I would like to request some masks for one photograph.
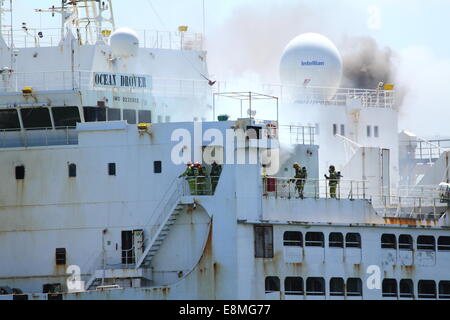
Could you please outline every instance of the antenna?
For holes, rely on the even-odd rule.
[[[61,39],[64,39],[65,30],[74,30],[80,45],[85,44],[101,44],[105,42],[105,39],[109,37],[111,33],[115,28],[115,21],[113,11],[112,0],[98,1],[100,0],[61,0],[61,7],[52,6],[51,8],[45,10],[41,9],[36,9],[35,11],[40,13],[44,12],[51,13],[53,17],[57,13],[61,13]],[[103,29],[103,24],[109,24],[109,29]],[[84,37],[82,36],[82,32],[84,33]]]

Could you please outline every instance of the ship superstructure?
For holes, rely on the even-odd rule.
[[[140,34],[128,29],[115,29],[111,2],[71,1],[49,11],[62,15],[59,41],[52,42],[42,30],[19,30],[34,41],[20,43],[4,28],[0,51],[0,182],[0,299],[294,299],[450,299],[450,235],[448,215],[448,194],[437,188],[440,182],[448,183],[448,152],[442,148],[423,174],[422,184],[401,185],[400,157],[413,166],[417,145],[402,136],[399,142],[393,87],[384,84],[377,89],[347,89],[313,86],[303,78],[303,85],[262,86],[258,92],[241,92],[225,82],[210,81],[201,34],[188,34],[184,26],[176,33],[158,33],[151,43],[148,32]],[[334,193],[330,187],[333,181],[322,177],[333,163],[342,174]],[[183,175],[189,161],[204,163],[204,175]],[[309,170],[306,181],[294,177],[294,162]],[[323,68],[327,63],[316,60],[302,62],[301,67]],[[219,175],[210,174],[214,160],[223,168]],[[221,112],[237,107],[237,115],[229,118]],[[264,101],[264,112],[257,109],[257,101]],[[266,120],[256,119],[268,109]],[[301,181],[303,194],[298,194]]]

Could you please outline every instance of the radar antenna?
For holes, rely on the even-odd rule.
[[[98,1],[100,0],[62,0],[60,7],[53,6],[48,9],[36,9],[35,11],[40,13],[44,12],[51,13],[53,17],[56,14],[61,14],[61,39],[64,39],[65,31],[68,30],[74,30],[79,41],[80,45],[87,44],[103,44],[115,28],[115,23],[112,2],[112,0]]]

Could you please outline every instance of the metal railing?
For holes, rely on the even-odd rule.
[[[71,145],[78,145],[78,135],[74,127],[56,127],[55,130],[51,128],[35,128],[21,131],[20,129],[14,129],[0,130],[0,148],[10,148],[33,147],[48,146]]]
[[[438,220],[448,211],[448,202],[442,202],[439,197],[427,196],[410,196],[388,195],[372,195],[371,198],[373,206],[377,213],[384,217],[391,218],[398,218],[417,219],[422,220],[427,219]]]
[[[203,50],[204,38],[202,33],[183,32],[173,31],[147,30],[136,30],[139,40],[139,44],[141,48],[161,49],[184,50],[195,50],[199,51]],[[27,48],[50,47],[59,45],[61,40],[61,28],[27,28],[27,30],[21,29],[16,29],[12,31],[8,29],[3,29],[2,32],[3,37],[8,45],[11,43],[11,34],[14,38],[14,48]],[[82,44],[93,44],[95,43],[86,43],[85,37],[82,34]],[[76,29],[72,29],[72,34],[77,35]],[[108,43],[108,38],[104,38],[105,42]]]
[[[395,91],[387,90],[370,89],[348,88],[313,87],[295,86],[276,84],[259,84],[251,83],[244,85],[250,86],[252,90],[266,94],[279,97],[280,99],[288,101],[292,100],[300,103],[309,104],[338,105],[348,105],[352,100],[360,102],[361,107],[366,108],[370,107],[383,108],[387,108],[391,109],[395,107]],[[242,87],[242,83],[230,81],[218,81],[215,87],[215,92],[220,93],[235,90]],[[337,91],[333,97],[328,98],[330,91]]]
[[[363,199],[368,200],[367,187],[367,181],[349,180],[339,180],[334,191],[330,188],[330,180],[302,179],[297,179],[281,177],[264,177],[262,182],[263,184],[263,196],[286,199],[299,198],[303,195],[303,198],[328,199],[334,198],[339,199],[347,199],[354,200]],[[299,191],[299,186],[303,186],[303,191]]]
[[[197,177],[191,177],[181,178],[182,192],[184,196],[210,196],[215,194],[215,191],[221,177],[209,176],[199,176]]]

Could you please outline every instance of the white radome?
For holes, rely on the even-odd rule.
[[[138,53],[139,45],[139,41],[137,33],[133,30],[129,28],[119,28],[111,35],[110,40],[110,44],[113,54],[117,57],[135,57]]]
[[[340,85],[343,73],[343,64],[341,55],[335,45],[327,37],[314,33],[306,33],[295,38],[288,44],[283,53],[280,65],[280,79],[283,85],[301,87],[293,90],[300,94],[305,91],[313,93],[313,87],[322,87],[325,89],[314,89],[316,95],[320,92],[321,98],[328,100],[334,97],[337,89]]]

